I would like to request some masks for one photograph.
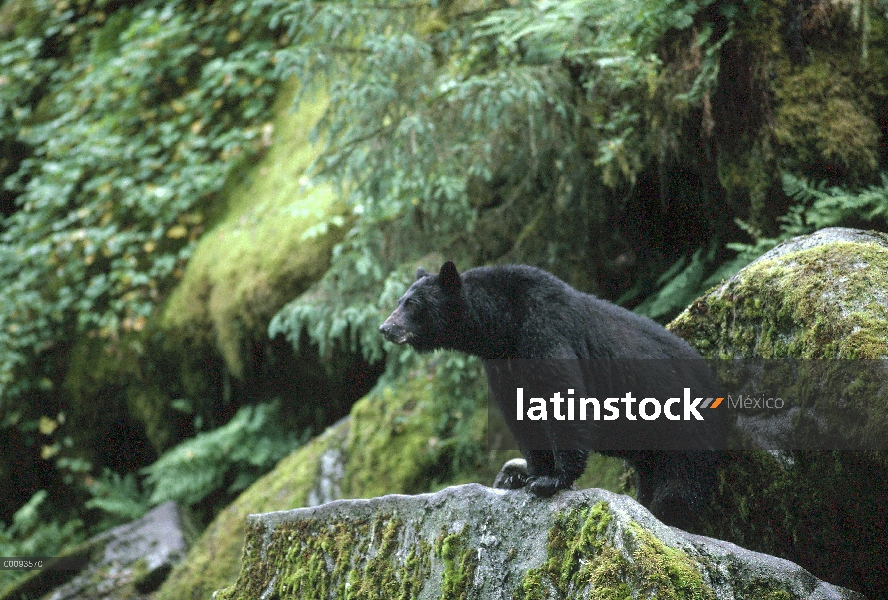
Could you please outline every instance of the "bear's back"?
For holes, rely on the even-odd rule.
[[[463,275],[467,303],[494,343],[504,349],[505,358],[570,358],[699,359],[699,355],[690,345],[652,320],[586,293],[580,292],[548,272],[526,265],[469,268]]]

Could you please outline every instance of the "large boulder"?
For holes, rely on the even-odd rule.
[[[875,359],[888,358],[888,234],[844,228],[828,228],[809,235],[791,239],[779,245],[697,300],[671,323],[669,328],[695,346],[704,356],[714,358],[822,358]]]
[[[474,483],[416,496],[393,495],[364,500],[340,500],[317,507],[249,516],[243,570],[235,585],[215,595],[216,600],[267,598],[294,599],[358,598],[463,599],[650,598],[737,599],[850,599],[862,596],[821,581],[789,561],[748,551],[729,543],[687,533],[664,525],[631,498],[598,489],[565,492],[544,500],[523,491],[494,490]]]
[[[786,241],[697,300],[669,326],[709,358],[742,359],[883,359],[888,357],[888,234],[842,228],[830,228]],[[854,452],[814,450],[777,455],[766,452],[738,453],[720,475],[720,488],[707,519],[706,534],[795,561],[819,577],[861,591],[871,597],[888,597],[888,521],[888,456],[875,450]],[[859,430],[845,432],[860,439],[884,440],[884,424],[888,410],[883,392],[866,399],[869,418]]]

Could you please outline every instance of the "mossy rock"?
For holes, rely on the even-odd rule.
[[[354,405],[349,416],[280,462],[276,469],[259,480],[217,516],[161,590],[160,599],[198,598],[234,583],[239,571],[246,515],[316,505],[342,498],[366,498],[392,493],[417,494],[464,482],[491,483],[503,462],[515,454],[488,451],[486,429],[487,420],[486,383],[478,364],[466,370],[458,384],[446,375],[448,353],[439,353],[420,359],[416,366],[397,378],[384,380],[369,394]],[[621,490],[622,462],[597,455],[590,460],[588,471],[580,484]]]
[[[344,208],[331,187],[310,185],[304,172],[319,151],[309,140],[310,131],[326,106],[323,97],[304,103],[298,112],[291,111],[295,85],[286,84],[274,109],[276,117],[267,129],[269,148],[260,161],[234,175],[224,191],[226,209],[215,217],[216,224],[200,240],[181,281],[167,303],[164,314],[164,325],[169,332],[188,340],[188,346],[209,347],[222,355],[229,370],[237,377],[244,375],[245,359],[250,353],[252,340],[265,338],[269,320],[285,304],[304,291],[322,276],[328,267],[332,248],[344,235]]]
[[[234,585],[218,593],[217,600],[250,599],[264,597],[303,599],[351,598],[553,600],[580,598],[599,600],[654,598],[665,600],[713,600],[734,598],[851,600],[859,595],[819,581],[792,563],[665,526],[633,499],[599,489],[565,492],[545,500],[519,490],[496,490],[475,484],[449,487],[435,494],[383,496],[366,500],[340,500],[317,507],[249,516],[242,572]]]
[[[885,359],[888,355],[888,234],[833,228],[785,242],[697,300],[669,326],[710,358]],[[786,454],[779,460],[767,452],[737,453],[720,475],[720,489],[712,505],[707,534],[798,562],[817,576],[878,598],[888,596],[888,548],[881,542],[888,534],[884,515],[888,513],[888,458],[881,452],[811,451]],[[873,422],[884,420],[887,410],[873,405]]]
[[[689,341],[707,358],[744,358],[877,359],[888,358],[888,234],[841,228],[828,228],[781,244],[696,301],[669,325],[670,330]]]

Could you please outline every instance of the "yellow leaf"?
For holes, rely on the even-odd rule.
[[[167,230],[167,237],[173,239],[177,239],[184,238],[187,234],[187,228],[182,225],[176,225]]]
[[[145,243],[143,247],[145,252],[149,253],[153,252],[156,248],[156,242],[152,240],[150,240]]]
[[[38,428],[41,434],[48,436],[54,432],[58,425],[57,421],[45,415],[40,417]]]

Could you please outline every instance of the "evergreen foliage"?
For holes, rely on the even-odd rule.
[[[654,96],[663,96],[679,112],[712,84],[717,69],[716,50],[730,34],[729,29],[716,36],[705,23],[695,36],[703,55],[698,73],[676,89],[663,87],[663,65],[654,50],[665,32],[688,30],[708,3],[680,2],[577,0],[566,2],[480,3],[462,2],[423,3],[297,2],[281,7],[264,0],[272,15],[272,26],[285,26],[293,44],[277,54],[281,74],[297,76],[307,91],[318,85],[330,90],[330,106],[317,128],[327,146],[315,166],[315,177],[336,182],[355,214],[352,229],[334,253],[332,268],[313,290],[283,309],[271,323],[270,334],[285,333],[296,344],[303,331],[324,349],[332,342],[344,343],[373,359],[382,356],[382,342],[375,331],[385,307],[392,306],[392,290],[402,288],[413,262],[433,252],[471,264],[494,261],[531,262],[566,276],[588,271],[591,260],[615,235],[608,223],[620,210],[614,186],[631,184],[651,155],[646,140],[658,131],[647,105]],[[593,287],[594,277],[584,276],[580,282]]]
[[[106,517],[100,529],[107,529],[120,523],[134,520],[147,513],[152,506],[140,486],[135,473],[128,473],[121,475],[105,468],[100,476],[92,481],[89,491],[93,497],[83,505],[88,509],[96,509],[102,512]]]

